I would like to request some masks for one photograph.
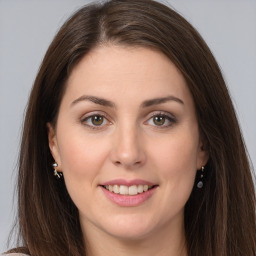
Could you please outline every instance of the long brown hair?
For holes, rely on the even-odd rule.
[[[83,7],[72,16],[62,27],[49,47],[36,78],[30,97],[25,120],[19,161],[18,196],[18,207],[19,235],[21,243],[31,255],[36,256],[62,255],[79,256],[85,255],[85,247],[78,217],[78,211],[67,193],[64,181],[59,181],[54,178],[52,167],[53,159],[49,150],[46,123],[50,122],[55,125],[61,100],[65,90],[66,81],[72,69],[86,53],[98,45],[108,43],[120,45],[149,47],[163,52],[177,67],[182,73],[186,80],[194,100],[201,134],[204,139],[210,157],[205,169],[206,176],[203,189],[199,190],[195,186],[185,208],[185,226],[188,256],[256,256],[255,190],[246,151],[232,103],[220,70],[209,48],[195,29],[183,18],[173,10],[157,2],[149,0],[114,0],[99,4],[94,4]]]

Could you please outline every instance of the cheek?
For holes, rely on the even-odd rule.
[[[76,130],[75,132],[70,133],[66,132],[62,134],[59,134],[59,149],[62,169],[64,176],[66,185],[69,192],[74,201],[77,196],[82,195],[88,194],[91,190],[97,188],[97,178],[101,171],[105,160],[107,156],[107,147],[102,140],[97,140],[87,135],[86,137],[84,132]]]
[[[180,170],[180,171],[188,169],[196,169],[196,166],[198,154],[198,145],[197,141],[190,136],[184,136],[182,139],[176,138],[167,139],[161,142],[159,147],[152,147],[155,152],[151,155],[155,155],[155,159],[162,165],[167,173],[167,175],[170,171],[169,167],[174,167],[170,169]]]
[[[172,142],[174,143],[165,143],[168,145],[163,145],[162,149],[157,151],[159,161],[158,161],[161,166],[162,164],[163,175],[165,176],[169,176],[178,177],[188,173],[196,171],[197,155],[196,145],[193,143],[190,144],[187,140],[185,144],[183,143],[175,143],[175,141]]]
[[[90,205],[92,196],[95,191],[96,191],[98,183],[98,178],[101,172],[105,159],[107,155],[107,145],[101,140],[96,140],[89,136],[85,136],[83,132],[77,132],[73,134],[69,133],[59,134],[59,138],[60,144],[59,143],[60,152],[61,164],[67,190],[74,203],[78,208],[80,212],[88,211],[88,205]],[[93,199],[96,201],[99,199],[95,198]]]
[[[196,173],[197,169],[198,147],[198,138],[197,133],[183,133],[182,136],[172,136],[174,137],[161,142],[161,147],[155,148],[152,154],[152,158],[154,158],[154,164],[161,174],[161,183],[165,185],[166,196],[177,195],[174,197],[169,197],[177,200],[178,205],[180,203],[185,204],[192,190],[194,183]]]
[[[76,132],[70,133],[66,133],[60,134],[59,139],[59,149],[61,161],[63,172],[72,172],[78,174],[76,175],[93,172],[96,166],[101,164],[101,162],[105,159],[106,151],[104,146],[104,142],[101,140],[96,140],[89,136],[85,136],[85,133],[78,130],[74,131]]]

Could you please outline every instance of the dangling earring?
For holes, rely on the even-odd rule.
[[[58,178],[56,179],[60,179],[63,175],[60,171],[59,173],[56,168],[58,167],[58,165],[55,161],[52,165],[54,169],[54,176]]]
[[[203,186],[204,185],[202,179],[203,181],[204,173],[204,166],[202,166],[201,169],[200,179],[198,183],[197,184],[197,188],[201,189]]]

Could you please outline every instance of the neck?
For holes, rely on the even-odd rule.
[[[143,237],[135,239],[131,239],[119,238],[113,236],[100,230],[96,227],[91,228],[86,230],[91,232],[84,232],[86,249],[86,256],[110,256],[114,255],[125,256],[131,255],[150,256],[156,256],[154,255],[163,256],[187,256],[186,244],[185,235],[184,225],[177,232],[177,229],[171,229],[167,226],[163,227],[153,234],[149,234]]]

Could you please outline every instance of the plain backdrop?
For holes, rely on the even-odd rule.
[[[0,252],[6,249],[5,245],[16,209],[15,203],[13,203],[13,193],[15,188],[16,166],[23,118],[28,96],[40,64],[47,48],[58,29],[71,13],[89,1],[79,0],[0,0],[0,164]],[[164,2],[172,6],[195,26],[209,45],[222,69],[234,103],[252,161],[256,167],[256,0],[217,0],[213,1],[205,0],[168,0]]]

